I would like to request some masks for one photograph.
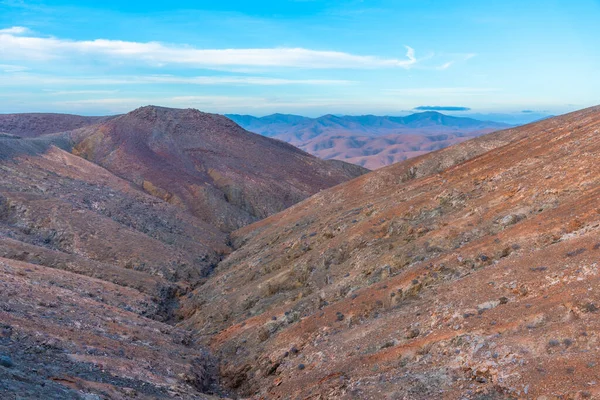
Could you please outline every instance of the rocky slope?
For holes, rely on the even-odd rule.
[[[246,132],[225,118],[188,110],[175,110],[147,107],[124,116],[98,120],[56,115],[4,119],[7,132],[0,135],[0,399],[80,399],[163,398],[202,399],[226,395],[220,388],[217,362],[190,330],[174,327],[182,318],[180,301],[205,282],[221,259],[231,251],[229,236],[224,232],[232,221],[238,226],[273,212],[316,191],[363,173],[364,169],[344,163],[322,161],[280,142]],[[77,155],[82,155],[108,167],[108,170]],[[87,127],[65,132],[69,128],[90,123]]]
[[[322,192],[287,210],[233,233],[237,250],[223,261],[206,284],[183,302],[184,326],[198,330],[199,336],[221,360],[221,383],[241,395],[254,398],[433,399],[579,399],[600,397],[598,367],[600,327],[597,316],[600,303],[598,259],[600,255],[600,162],[600,107],[489,135],[386,168]]]
[[[214,365],[207,351],[196,345],[188,332],[172,327],[177,320],[178,299],[202,282],[225,253],[229,251],[225,234],[174,206],[147,194],[102,168],[69,153],[56,146],[67,146],[66,140],[54,137],[35,139],[0,139],[0,397],[4,399],[42,398],[46,399],[209,398],[200,393],[213,391]]]
[[[488,135],[387,167],[323,191],[282,212],[226,235],[188,204],[155,189],[176,193],[204,165],[196,150],[216,151],[207,136],[216,135],[238,153],[260,140],[244,131],[228,139],[227,132],[198,128],[221,126],[223,119],[191,110],[172,110],[149,107],[104,123],[69,132],[24,139],[8,134],[0,136],[0,393],[2,398],[87,399],[155,398],[358,399],[580,399],[600,397],[597,372],[598,342],[600,226],[600,107]],[[209,166],[219,158],[226,165],[248,165],[222,152],[205,158]],[[315,165],[353,173],[348,165],[333,162]],[[296,167],[314,158],[297,151]],[[269,146],[281,146],[288,155],[289,145],[264,139]],[[202,133],[200,142],[189,130],[190,125]],[[260,174],[250,169],[249,176],[259,182]],[[75,154],[106,164],[106,169]],[[165,186],[168,173],[176,183]],[[261,161],[276,161],[265,153]]]
[[[0,114],[0,133],[10,134],[15,136],[28,137],[36,137],[42,135],[68,131],[108,120],[113,117],[89,117],[66,114],[36,113],[31,113],[27,114]]]
[[[285,143],[248,132],[223,116],[203,113],[192,109],[182,110],[148,106],[99,124],[73,131],[70,136],[75,143],[73,153],[104,167],[118,176],[136,184],[154,196],[186,209],[199,218],[225,231],[233,230],[282,210],[313,194],[364,173],[365,169],[327,162],[305,153]]]
[[[500,129],[509,128],[507,124],[450,116],[435,112],[422,112],[403,117],[377,116],[372,115],[356,116],[340,116],[328,115],[314,119],[292,115],[276,114],[259,118],[246,115],[229,115],[227,116],[248,130],[285,141],[323,159],[336,159],[373,169],[379,168],[449,146]]]

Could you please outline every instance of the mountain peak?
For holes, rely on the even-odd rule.
[[[422,111],[424,112],[419,112],[411,114],[411,115],[428,116],[447,116],[447,115],[437,111]]]
[[[197,109],[191,108],[172,108],[160,106],[150,105],[146,105],[138,108],[124,115],[134,116],[140,118],[161,118],[167,115],[175,115],[184,116],[184,115],[192,117],[195,116],[200,117],[198,116],[217,115],[203,112]]]
[[[99,125],[86,128],[73,133],[75,144],[74,152],[106,168],[117,175],[141,186],[156,196],[178,204],[199,218],[225,231],[233,230],[285,208],[322,189],[338,184],[356,176],[355,172],[320,160],[286,143],[261,136],[247,131],[225,116],[205,113],[196,109],[178,109],[149,105]],[[294,180],[294,185],[285,183]]]

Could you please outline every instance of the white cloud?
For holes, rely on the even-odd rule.
[[[48,104],[54,109],[72,112],[87,112],[91,110],[102,110],[106,113],[123,113],[148,104],[154,104],[169,107],[184,108],[193,107],[207,112],[228,113],[259,113],[265,110],[269,113],[280,111],[286,111],[306,109],[316,109],[318,114],[325,110],[339,108],[353,108],[357,110],[363,110],[366,104],[370,104],[376,108],[380,108],[385,104],[373,99],[360,99],[354,100],[334,98],[311,98],[266,96],[264,97],[212,95],[205,96],[139,97],[120,97],[56,101]],[[399,109],[395,105],[393,109]]]
[[[352,54],[343,52],[314,50],[302,48],[223,49],[199,49],[191,46],[167,44],[156,42],[139,42],[99,39],[88,41],[82,41],[26,35],[22,36],[29,31],[21,26],[0,30],[0,56],[4,59],[41,61],[46,60],[80,57],[136,62],[142,61],[153,66],[172,65],[180,65],[209,68],[240,66],[257,67],[332,68],[346,68],[351,69],[396,67],[409,68],[417,64],[414,48],[406,46],[406,59],[385,58]]]
[[[446,63],[436,68],[439,70],[445,70],[452,66],[455,63],[452,61],[448,62],[446,62]]]
[[[58,95],[56,96],[66,95],[99,94],[112,94],[117,93],[120,91],[118,90],[59,90],[61,91],[49,90],[45,89],[44,91],[52,95]]]
[[[391,95],[420,96],[429,96],[452,95],[479,95],[487,93],[500,91],[498,90],[500,89],[492,88],[457,87],[444,87],[440,88],[413,88],[391,89],[384,90],[384,93]]]
[[[27,71],[29,68],[22,66],[18,65],[6,64],[0,64],[0,71],[7,73],[13,73]]]
[[[29,32],[30,32],[28,28],[24,27],[16,26],[14,27],[7,28],[3,29],[0,29],[0,34],[17,35],[25,34]]]
[[[258,85],[267,86],[290,85],[343,85],[352,84],[352,81],[342,80],[308,79],[290,79],[266,77],[248,76],[207,76],[185,77],[166,75],[130,76],[102,77],[95,76],[71,77],[62,77],[28,74],[16,74],[4,77],[0,76],[0,86],[50,85],[76,85],[80,86],[129,85],[158,84],[216,85]]]

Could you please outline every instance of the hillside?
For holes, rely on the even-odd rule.
[[[217,361],[189,330],[175,327],[182,318],[180,301],[203,285],[224,256],[231,252],[230,237],[225,231],[261,218],[321,190],[363,173],[364,169],[345,163],[319,160],[285,143],[246,132],[226,118],[197,111],[146,107],[123,116],[89,119],[55,114],[12,116],[0,138],[0,398],[82,399],[161,398],[210,399],[213,392],[221,394]],[[84,124],[82,128],[64,131]]]
[[[364,173],[365,169],[340,165],[321,160],[285,143],[248,132],[225,117],[189,109],[185,110],[148,106],[98,124],[71,131],[70,136],[74,142],[73,153],[104,167],[116,175],[140,186],[147,192],[172,204],[178,205],[204,221],[225,231],[233,230],[282,210],[324,189],[338,184]]]
[[[403,117],[377,116],[372,115],[356,116],[340,116],[328,115],[313,119],[294,115],[276,114],[259,118],[246,115],[226,115],[231,119],[250,131],[285,141],[323,159],[334,159],[341,160],[371,169],[375,169],[456,144],[493,131],[510,127],[506,124],[445,115],[437,112],[422,112]]]
[[[68,147],[68,142],[61,137],[29,139],[0,138],[0,378],[0,395],[3,399],[24,398],[63,399],[135,397],[145,399],[168,398],[209,398],[198,391],[210,391],[212,362],[205,349],[194,345],[189,333],[171,326],[177,319],[178,299],[200,284],[228,250],[226,234],[174,206],[147,194],[102,168],[62,150],[56,146]]]
[[[247,397],[262,398],[394,398],[426,399],[593,398],[600,396],[597,367],[600,293],[595,289],[600,281],[598,268],[600,216],[597,199],[600,195],[600,106],[483,137],[376,171],[318,194],[285,211],[233,233],[236,250],[221,263],[210,280],[183,303],[184,326],[198,330],[204,342],[221,358],[222,384]]]
[[[220,127],[221,117],[191,111],[148,107],[104,123],[69,132],[24,139],[6,133],[0,141],[0,393],[17,393],[24,398],[66,399],[95,398],[188,399],[235,398],[372,398],[443,399],[592,398],[600,396],[596,367],[600,275],[598,269],[600,214],[597,202],[600,191],[600,107],[490,134],[375,171],[318,193],[277,214],[228,234],[190,212],[185,204],[162,199],[122,169],[119,152],[130,155],[132,172],[161,175],[165,164],[189,171],[173,161],[174,148],[198,145],[188,128],[214,136],[234,149],[240,137],[198,127]],[[343,171],[348,164],[331,162],[322,164]],[[77,156],[103,161],[112,171]],[[287,150],[291,146],[263,138]]]
[[[36,113],[31,113],[27,114],[0,114],[0,133],[9,134],[22,137],[36,137],[42,135],[69,131],[75,129],[94,124],[110,119],[111,117],[88,117],[76,115],[66,114]]]

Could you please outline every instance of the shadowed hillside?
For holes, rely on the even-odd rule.
[[[88,117],[75,115],[65,114],[33,113],[27,114],[0,114],[0,132],[23,137],[36,137],[42,135],[54,133],[64,132],[105,121],[114,117]]]
[[[18,398],[79,399],[86,393],[99,393],[108,398],[125,398],[129,396],[147,399],[180,397],[189,398],[208,398],[199,392],[208,391],[216,383],[211,360],[204,348],[195,345],[188,333],[170,325],[178,319],[178,299],[203,282],[222,256],[229,251],[226,236],[218,230],[178,208],[141,191],[104,169],[56,147],[50,139],[0,139],[0,354],[3,358],[0,370],[0,397],[9,399],[18,392]]]

